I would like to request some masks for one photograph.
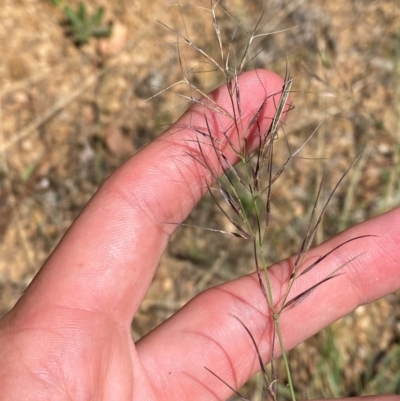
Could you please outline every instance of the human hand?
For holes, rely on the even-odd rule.
[[[227,118],[212,119],[210,111],[197,104],[173,127],[125,163],[104,183],[72,226],[17,304],[0,322],[0,400],[130,400],[225,400],[231,393],[228,387],[205,370],[205,365],[234,387],[238,387],[260,368],[248,335],[232,314],[244,322],[256,340],[265,362],[271,355],[271,316],[255,275],[249,275],[213,288],[199,295],[167,321],[135,344],[131,340],[130,327],[131,321],[144,297],[169,238],[176,226],[164,222],[182,222],[204,193],[209,173],[186,153],[196,145],[188,139],[193,138],[193,131],[184,127],[191,125],[205,126],[204,115],[221,128],[229,125]],[[376,236],[349,243],[304,277],[293,290],[298,293],[318,282],[326,273],[350,260],[343,275],[325,283],[322,291],[316,291],[302,303],[282,315],[281,324],[287,350],[358,306],[372,301],[400,288],[400,208],[352,228],[307,253],[306,260],[315,259],[348,239],[367,234]],[[260,78],[269,93],[279,92],[283,81],[272,72],[244,73],[240,78],[243,97],[244,120],[249,121],[265,98],[264,89],[260,90]],[[271,268],[274,289],[277,293],[284,288],[293,260],[289,259]],[[259,119],[264,129],[274,113],[274,101],[269,101]],[[229,108],[226,88],[213,91],[212,98]]]

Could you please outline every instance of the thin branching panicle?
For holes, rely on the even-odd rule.
[[[277,400],[276,370],[274,365],[275,351],[278,345],[283,358],[292,401],[296,400],[287,354],[284,344],[280,320],[283,313],[297,306],[325,283],[343,274],[343,268],[352,261],[346,262],[304,291],[292,296],[291,291],[296,280],[316,268],[332,254],[351,242],[368,236],[359,236],[341,243],[309,265],[304,267],[304,256],[313,243],[318,229],[334,194],[352,166],[342,175],[319,211],[318,206],[323,194],[323,180],[321,180],[309,220],[282,295],[278,298],[274,292],[269,269],[267,249],[266,245],[270,239],[269,230],[273,214],[275,185],[293,159],[297,157],[314,135],[316,130],[309,137],[297,150],[293,151],[282,125],[287,113],[293,108],[290,99],[293,81],[287,68],[285,72],[284,83],[280,91],[268,94],[260,79],[260,90],[266,94],[251,117],[246,115],[240,100],[244,97],[239,77],[259,53],[254,47],[255,39],[278,32],[260,32],[264,14],[261,14],[250,34],[221,4],[221,0],[211,0],[209,9],[197,7],[211,13],[212,23],[217,41],[218,57],[209,54],[190,39],[183,12],[179,3],[185,34],[160,23],[167,29],[176,35],[179,61],[183,79],[154,95],[172,90],[177,84],[186,84],[191,93],[198,96],[180,94],[184,99],[204,107],[203,126],[184,126],[193,131],[195,138],[188,140],[196,144],[195,150],[186,153],[207,172],[209,179],[206,183],[206,188],[218,209],[234,228],[234,231],[206,228],[204,229],[244,239],[252,244],[254,264],[260,288],[269,310],[269,318],[273,323],[271,355],[267,356],[271,363],[270,374],[266,369],[256,340],[246,323],[235,317],[247,333],[253,344],[263,378],[263,395],[267,400]],[[180,47],[188,46],[217,74],[221,75],[229,96],[229,107],[220,105],[193,81]],[[220,10],[236,24],[228,39],[228,46],[224,49],[224,39],[218,16]],[[267,104],[273,105],[275,110],[268,129],[263,129],[262,118]],[[282,143],[286,148],[288,155],[283,163],[276,165],[276,143]],[[247,399],[209,367],[204,367],[223,383],[235,394],[243,400]],[[238,50],[235,43],[240,30],[248,37],[244,49]],[[220,122],[222,117],[230,121],[222,132],[215,132],[214,121]],[[238,166],[231,164],[228,154],[237,156]],[[243,193],[251,199],[245,204]]]

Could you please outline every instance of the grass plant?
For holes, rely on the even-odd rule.
[[[201,128],[195,125],[185,126],[193,131],[195,150],[186,154],[207,171],[210,178],[206,188],[216,206],[229,222],[230,229],[203,228],[223,234],[236,237],[251,244],[254,264],[258,277],[259,286],[267,303],[274,329],[270,369],[266,369],[256,341],[245,322],[237,319],[252,341],[259,363],[262,376],[262,399],[277,400],[278,379],[275,374],[274,359],[277,353],[281,353],[286,372],[288,390],[292,401],[296,398],[287,351],[285,347],[280,321],[283,314],[297,305],[326,282],[338,276],[349,261],[330,273],[317,283],[299,294],[293,295],[291,291],[296,280],[319,266],[320,263],[349,242],[364,237],[357,237],[341,244],[309,265],[304,264],[305,253],[314,244],[330,201],[352,166],[347,169],[324,201],[322,195],[325,189],[323,177],[319,180],[315,199],[284,293],[278,296],[274,293],[269,270],[270,261],[267,244],[271,241],[269,227],[274,214],[274,188],[292,160],[299,157],[308,140],[296,150],[292,150],[284,129],[283,121],[292,108],[290,97],[293,80],[287,67],[281,91],[268,94],[260,79],[260,90],[264,90],[265,96],[249,123],[245,122],[241,100],[244,96],[239,77],[246,70],[252,68],[254,60],[261,51],[256,44],[257,40],[279,32],[263,32],[261,28],[262,15],[255,26],[248,32],[219,1],[212,0],[207,7],[194,7],[199,11],[208,13],[213,22],[216,51],[208,52],[192,41],[184,17],[186,7],[176,4],[182,17],[183,31],[178,30],[161,23],[164,27],[175,35],[179,62],[182,73],[182,79],[159,92],[155,96],[171,90],[188,102],[200,104],[210,110],[213,118],[204,115],[204,124]],[[211,73],[217,75],[225,85],[230,97],[229,107],[221,105],[206,94],[206,90],[198,85],[198,75]],[[268,130],[263,130],[259,122],[267,102],[275,104],[275,112]],[[219,20],[219,15],[224,15],[234,22],[235,27],[228,36],[223,35]],[[248,399],[210,367],[205,366],[208,371],[228,386],[235,395],[244,401]],[[230,126],[224,132],[215,132],[213,121],[222,117],[230,119]],[[277,164],[275,156],[277,146],[284,147],[287,155],[283,163]],[[185,48],[189,48],[193,55],[197,55],[197,62],[185,57]],[[239,164],[234,166],[229,161],[227,153],[236,155]],[[185,94],[177,91],[176,86],[184,84],[188,90]],[[246,37],[244,48],[238,47],[240,34]],[[211,149],[212,157],[207,156]]]

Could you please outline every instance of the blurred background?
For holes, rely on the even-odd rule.
[[[208,1],[187,1],[179,8],[166,1],[122,0],[0,0],[0,315],[4,315],[15,303],[71,223],[105,178],[125,160],[158,135],[190,106],[175,93],[191,94],[185,85],[174,86],[173,90],[154,95],[182,79],[175,33],[159,24],[157,20],[186,36],[201,49],[218,59],[219,49]],[[298,251],[321,178],[324,173],[324,197],[328,196],[338,179],[359,155],[359,160],[336,193],[316,239],[317,244],[347,227],[391,209],[400,203],[399,175],[400,171],[400,7],[397,0],[367,0],[326,2],[322,0],[221,0],[228,14],[217,8],[218,21],[226,50],[236,28],[233,44],[238,61],[255,26],[259,22],[257,33],[286,30],[277,34],[259,37],[252,48],[254,59],[247,67],[269,68],[284,76],[287,68],[294,79],[292,97],[294,105],[284,128],[292,150],[298,148],[318,128],[314,136],[275,187],[271,228],[270,262],[278,261]],[[299,398],[331,397],[400,392],[400,294],[393,294],[378,302],[361,307],[289,353]],[[137,339],[167,318],[202,290],[255,270],[250,249],[218,234],[182,227],[174,235],[145,300],[132,325],[132,338]],[[197,70],[192,82],[205,92],[222,83],[217,74],[198,67],[205,61],[187,47],[180,46],[181,58],[188,69]],[[210,198],[205,197],[188,219],[188,224],[226,228],[227,223]],[[252,401],[260,400],[260,383],[256,376],[242,390]],[[278,366],[282,399],[288,397],[283,370]],[[285,160],[287,149],[285,145],[274,161],[278,165]]]

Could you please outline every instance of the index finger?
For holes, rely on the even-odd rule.
[[[172,127],[158,139],[145,148],[123,165],[104,183],[72,226],[31,285],[18,307],[41,309],[54,305],[101,311],[112,315],[115,319],[129,323],[145,294],[174,226],[163,223],[170,222],[179,223],[185,218],[204,193],[210,173],[186,154],[196,144],[192,142],[196,130],[212,130],[214,136],[223,140],[225,135],[233,137],[235,131],[230,118],[200,104],[196,104]],[[282,79],[272,72],[260,70],[242,74],[239,78],[239,84],[242,88],[241,119],[243,126],[247,126],[259,110],[258,121],[262,129],[267,129],[275,112],[275,103],[272,95],[280,93],[283,83]],[[227,88],[223,87],[210,94],[210,99],[233,114],[232,104]],[[233,164],[236,155],[232,152],[227,154]],[[207,150],[212,161],[213,152],[211,148]]]

